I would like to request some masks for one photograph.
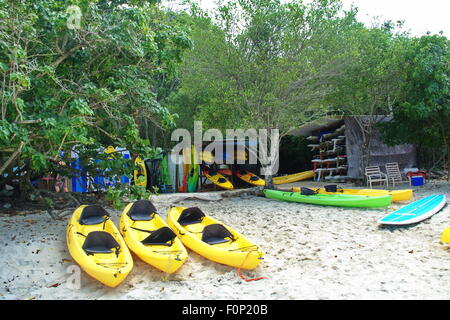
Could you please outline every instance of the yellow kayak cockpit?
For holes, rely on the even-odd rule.
[[[126,277],[133,267],[133,261],[130,253],[122,237],[112,221],[109,218],[109,214],[105,209],[98,205],[82,205],[74,211],[68,225],[66,235],[67,244],[71,255],[74,259],[89,275],[108,286],[114,287],[121,283]]]
[[[171,274],[178,270],[183,264],[187,257],[187,252],[181,241],[177,238],[175,233],[170,229],[165,221],[156,213],[156,209],[149,200],[140,200],[129,204],[124,209],[120,221],[120,230],[130,250],[132,251],[144,261],[162,271]]]
[[[169,210],[168,217],[168,224],[172,228],[183,243],[187,247],[208,259],[223,264],[244,269],[253,269],[257,267],[263,258],[264,254],[258,246],[233,229],[206,215],[197,207],[188,208],[182,207],[173,207]]]

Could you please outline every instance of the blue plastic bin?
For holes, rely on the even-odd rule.
[[[421,176],[412,176],[411,179],[412,186],[420,186],[424,185],[424,178]]]

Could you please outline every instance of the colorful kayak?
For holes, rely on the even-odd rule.
[[[145,162],[139,157],[137,157],[134,162],[134,163],[138,168],[138,170],[133,170],[134,184],[143,187],[147,187],[147,170],[145,164]]]
[[[67,245],[70,253],[73,258],[81,267],[85,271],[91,276],[109,287],[114,287],[120,284],[126,277],[133,267],[133,262],[132,257],[124,240],[114,224],[109,218],[109,213],[99,205],[82,205],[75,210],[72,215],[67,226],[66,237]]]
[[[111,154],[111,155],[110,159],[114,159],[116,150],[115,147],[111,146],[109,146],[105,149],[105,153],[110,154]]]
[[[232,170],[231,169],[227,169],[223,168],[222,169],[218,169],[217,172],[223,175],[230,176],[234,175],[233,174]]]
[[[221,174],[205,166],[202,167],[202,172],[205,177],[209,180],[216,185],[220,187],[228,190],[232,190],[234,187],[232,183],[228,180]]]
[[[303,180],[309,179],[314,177],[314,171],[310,170],[311,171],[307,171],[289,175],[277,177],[273,178],[273,184],[277,185],[282,184],[290,183]]]
[[[236,170],[234,173],[238,178],[250,184],[258,186],[265,186],[265,180],[262,179],[256,175],[246,170]]]
[[[162,184],[166,185],[170,185],[172,182],[169,171],[169,155],[167,154],[165,154],[162,159],[161,162],[160,166],[161,174]]]
[[[189,170],[187,184],[187,191],[190,192],[196,192],[197,190],[199,178],[199,166],[197,158],[197,154],[196,150],[194,146],[192,146],[191,149],[191,161],[189,165]]]
[[[372,208],[385,207],[391,204],[392,196],[388,195],[376,197],[349,195],[338,194],[334,195],[320,194],[306,195],[296,192],[289,192],[266,189],[262,190],[267,198],[285,201],[320,205],[344,207],[357,207]]]
[[[397,190],[389,190],[367,189],[349,189],[337,188],[336,192],[329,192],[324,188],[317,188],[319,189],[311,188],[321,194],[344,194],[351,195],[374,196],[378,196],[391,195],[394,202],[411,200],[413,196],[413,189]],[[300,188],[294,186],[292,189],[293,192],[300,192]]]
[[[182,207],[173,207],[169,210],[167,219],[168,224],[181,240],[185,246],[208,259],[223,264],[244,269],[253,269],[257,267],[263,258],[264,254],[259,247],[242,235],[228,226],[206,215],[197,207],[188,208]]]
[[[182,183],[179,190],[181,192],[187,192],[187,182],[189,174],[189,165],[191,157],[191,155],[190,148],[184,148],[182,153],[183,157],[183,176]]]
[[[120,220],[120,230],[129,249],[137,255],[141,259],[147,263],[164,272],[171,274],[178,270],[183,264],[187,257],[187,251],[181,242],[163,219],[156,213],[156,209],[149,200],[140,200],[129,204],[123,210]]]
[[[405,206],[398,210],[393,212],[382,218],[377,222],[381,224],[398,225],[403,225],[416,223],[426,219],[438,212],[444,207],[446,203],[446,199],[445,195],[431,195],[411,203]]]

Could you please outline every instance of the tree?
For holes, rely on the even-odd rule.
[[[5,183],[13,184],[19,179],[23,196],[29,192],[30,179],[52,170],[56,172],[70,170],[57,165],[62,150],[67,157],[71,150],[80,146],[77,150],[87,163],[92,159],[102,159],[106,161],[108,157],[100,150],[109,145],[124,147],[135,154],[147,155],[151,152],[148,142],[140,138],[139,127],[144,119],[156,126],[171,126],[174,117],[158,101],[161,83],[173,77],[184,51],[192,45],[184,26],[168,20],[167,16],[160,11],[154,1],[102,1],[84,0],[76,1],[81,17],[79,25],[68,24],[74,11],[68,10],[73,1],[46,0],[37,2],[0,0],[0,97],[1,107],[0,130],[0,160],[0,190]]]
[[[200,16],[194,16],[197,31],[193,31],[194,50],[187,55],[181,78],[182,86],[176,98],[172,100],[175,106],[170,110],[178,110],[181,100],[194,104],[190,109],[195,119],[202,120],[205,127],[222,129],[249,128],[270,130],[277,128],[280,134],[272,141],[268,140],[268,146],[277,145],[282,137],[288,134],[291,129],[326,113],[329,109],[325,103],[326,99],[333,91],[332,84],[345,70],[348,60],[343,54],[346,50],[342,40],[348,29],[357,23],[354,11],[343,12],[340,1],[314,1],[308,5],[295,1],[286,3],[276,0],[237,0],[223,2],[212,18],[206,17],[204,13]],[[268,182],[272,175],[266,174]]]
[[[409,38],[403,33],[394,33],[394,28],[401,27],[401,23],[396,25],[389,21],[386,21],[377,26],[369,28],[362,25],[356,26],[348,32],[345,42],[347,48],[346,55],[351,63],[347,64],[346,72],[339,78],[338,82],[334,84],[335,90],[334,94],[329,96],[329,102],[341,113],[346,116],[351,116],[358,125],[361,131],[362,145],[360,167],[360,172],[364,173],[364,168],[370,165],[373,136],[378,124],[386,120],[391,113],[393,107],[403,99],[404,95],[403,89],[406,78],[403,56],[410,44]]]
[[[404,55],[404,65],[407,81],[402,89],[405,93],[403,99],[393,107],[393,119],[381,125],[384,141],[389,144],[411,143],[419,145],[423,151],[437,149],[440,155],[439,159],[431,167],[441,166],[444,170],[448,170],[450,158],[449,154],[450,146],[450,111],[449,94],[450,90],[449,81],[450,70],[449,61],[450,57],[449,40],[441,35],[426,35],[419,38],[410,39],[411,44]]]

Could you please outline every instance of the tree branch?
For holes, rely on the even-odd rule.
[[[22,141],[19,146],[19,148],[14,151],[14,152],[3,165],[0,169],[0,176],[12,162],[18,156],[21,151],[21,150],[25,144],[26,143]]]

